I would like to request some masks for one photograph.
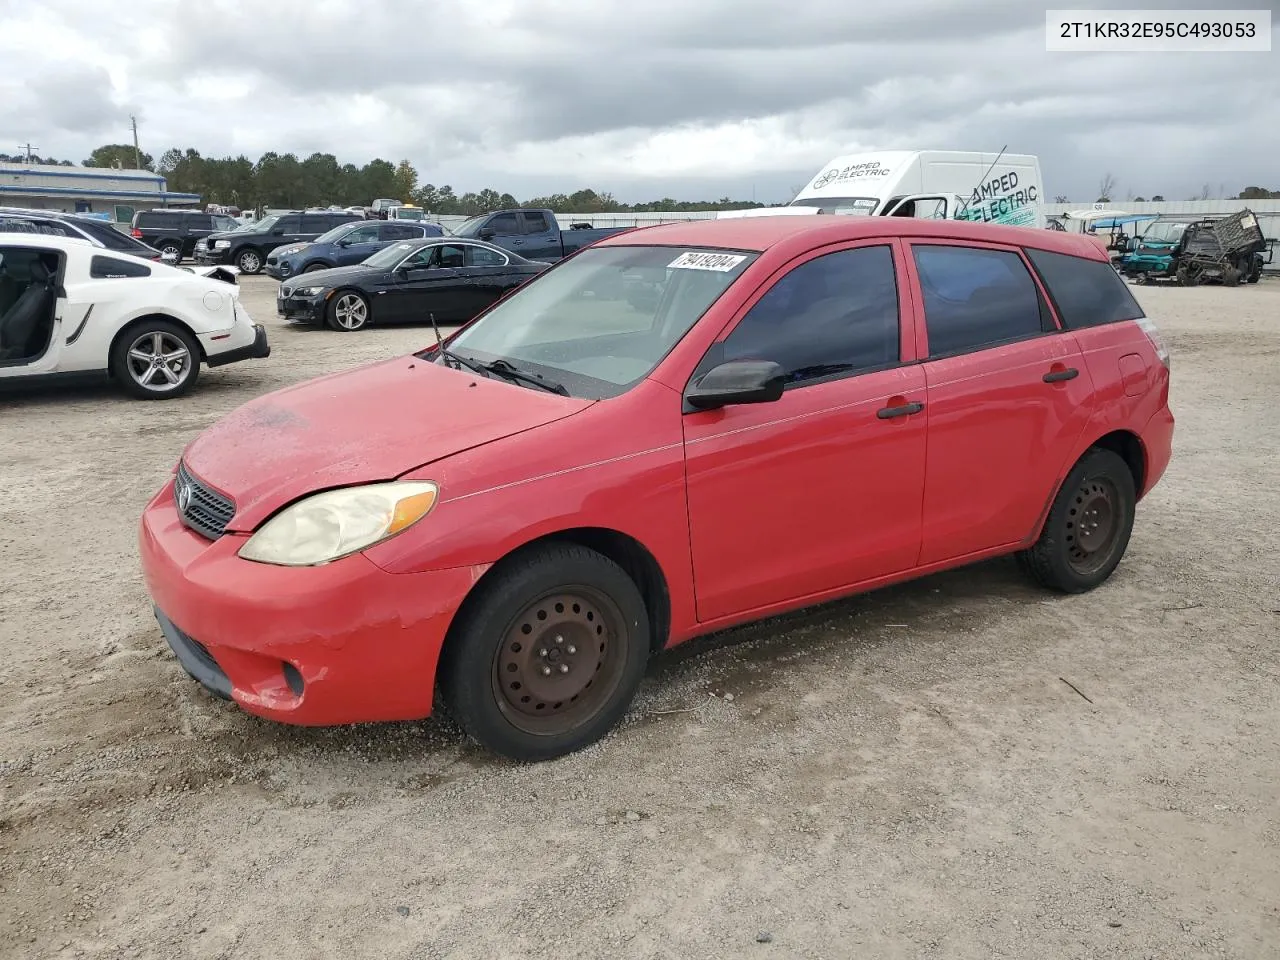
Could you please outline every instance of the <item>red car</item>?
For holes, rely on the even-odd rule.
[[[1036,581],[1061,592],[1084,592],[1107,580],[1127,548],[1137,503],[1162,476],[1171,454],[1168,352],[1096,239],[1057,232],[946,221],[813,216],[692,222],[648,228],[605,239],[513,291],[438,347],[283,389],[242,406],[194,440],[141,519],[140,552],[160,626],[184,668],[207,687],[259,716],[308,726],[421,718],[432,713],[434,692],[470,735],[494,751],[527,761],[564,755],[601,737],[623,717],[653,653],[709,631],[1003,554],[1016,554]]]

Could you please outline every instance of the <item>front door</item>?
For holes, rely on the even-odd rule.
[[[705,622],[814,595],[909,569],[915,564],[921,541],[921,504],[925,462],[924,373],[913,361],[912,311],[900,278],[906,273],[900,246],[883,239],[827,249],[785,267],[700,363],[695,378],[717,363],[738,359],[772,360],[784,366],[789,381],[780,401],[688,413],[684,416],[687,492],[698,619]]]
[[[928,450],[924,489],[922,564],[953,559],[1022,540],[1030,534],[1066,469],[1093,411],[1093,385],[1074,334],[1059,329],[1024,257],[1015,248],[932,241],[910,246],[922,320],[917,347],[928,383]]]
[[[385,245],[379,229],[383,224],[376,222],[361,225],[344,234],[337,243],[334,259],[337,266],[355,265],[362,262]]]
[[[385,299],[391,309],[383,310],[380,303],[379,319],[392,321],[430,324],[433,313],[437,324],[458,324],[465,312],[464,293],[467,281],[464,275],[465,253],[461,245],[438,244],[421,248],[397,269]]]
[[[25,247],[15,243],[0,245],[0,378],[23,376],[52,372],[57,369],[69,318],[78,323],[89,308],[79,303],[73,311],[68,305],[64,288],[64,258],[58,251],[36,247]],[[6,238],[15,239],[20,235],[10,234]]]

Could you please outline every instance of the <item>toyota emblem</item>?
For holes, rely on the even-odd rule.
[[[180,481],[177,487],[177,502],[180,512],[185,514],[189,508],[192,495],[190,485]]]

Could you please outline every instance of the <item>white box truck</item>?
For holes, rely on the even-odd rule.
[[[813,214],[906,216],[933,219],[959,219],[1042,228],[1047,227],[1038,157],[995,152],[923,151],[890,151],[836,156],[787,206],[720,212],[718,218]]]

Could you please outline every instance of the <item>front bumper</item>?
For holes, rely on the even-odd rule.
[[[293,275],[294,271],[290,262],[286,260],[282,261],[274,261],[269,257],[263,267],[262,272],[275,279],[279,280],[283,280]]]
[[[228,258],[229,250],[221,249],[204,249],[197,247],[193,254],[193,260],[198,263],[205,265],[214,264],[220,264],[228,262]]]
[[[302,321],[312,323],[321,323],[324,319],[327,302],[324,295],[309,297],[294,296],[286,297],[282,295],[283,287],[277,294],[276,304],[277,314],[285,319]]]
[[[162,631],[185,670],[215,694],[228,698],[252,714],[280,722],[309,726],[419,719],[430,715],[437,659],[453,615],[481,572],[470,567],[413,574],[389,574],[360,553],[317,567],[289,568],[245,561],[235,554],[247,538],[231,533],[211,542],[181,523],[173,499],[171,481],[146,506],[138,533],[143,573]]]

